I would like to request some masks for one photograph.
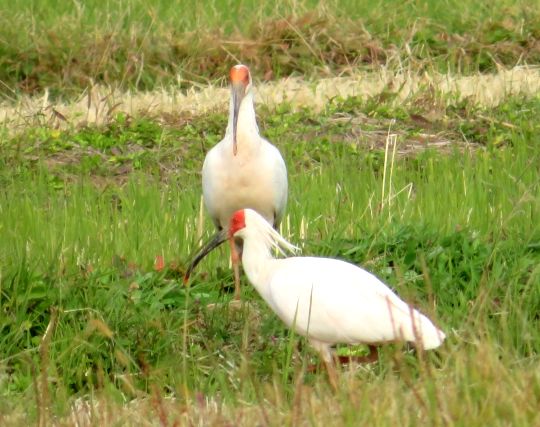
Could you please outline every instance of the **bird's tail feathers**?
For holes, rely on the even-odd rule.
[[[412,313],[413,313],[412,318],[409,318],[409,325],[403,324],[404,337],[407,341],[415,343],[415,345],[420,347],[426,350],[430,350],[439,347],[443,342],[446,336],[443,332],[439,329],[425,316],[413,308]]]
[[[394,336],[399,339],[414,343],[417,346],[427,350],[433,349],[440,346],[446,337],[444,333],[431,322],[431,320],[408,304],[401,302],[397,305],[395,301],[393,305],[388,298],[388,307],[394,331]]]

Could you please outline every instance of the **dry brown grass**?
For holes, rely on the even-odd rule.
[[[129,1],[131,8],[114,5],[85,7],[77,2],[75,7],[57,7],[51,2],[45,21],[22,4],[0,12],[0,40],[8,40],[0,58],[0,94],[38,94],[49,88],[57,95],[73,94],[92,84],[147,90],[177,82],[184,87],[221,79],[232,62],[240,60],[249,63],[265,81],[292,75],[327,76],[336,73],[354,73],[355,69],[374,70],[381,65],[397,70],[405,66],[420,70],[450,70],[466,73],[495,71],[497,67],[539,63],[540,49],[538,38],[539,9],[520,2],[496,1],[491,9],[464,5],[448,12],[448,22],[434,11],[445,12],[434,4],[420,5],[383,2],[364,9],[364,13],[348,14],[360,8],[331,0],[321,1],[318,5],[300,0],[287,2],[284,10],[257,14],[251,2],[236,8],[238,17],[229,11],[235,7],[224,1],[213,1],[214,12],[201,10],[202,17],[189,20],[190,6],[181,13],[159,15],[159,2]],[[235,26],[226,19],[236,18]],[[188,26],[186,20],[196,22]]]
[[[260,385],[258,401],[232,401],[224,397],[209,397],[199,393],[186,397],[164,395],[154,389],[147,395],[124,403],[112,401],[105,393],[72,400],[67,415],[57,418],[51,417],[50,425],[86,427],[93,426],[244,426],[263,425],[328,426],[365,425],[431,425],[440,426],[463,425],[471,426],[500,425],[538,425],[540,418],[537,407],[540,390],[540,371],[524,361],[510,369],[506,357],[494,343],[458,336],[459,344],[447,343],[441,352],[442,359],[441,366],[435,367],[432,362],[422,368],[418,378],[410,377],[413,371],[403,357],[403,351],[387,352],[382,362],[391,369],[385,375],[375,374],[376,366],[358,366],[346,368],[342,371],[339,392],[333,392],[326,382],[324,375],[320,375],[315,383],[305,381],[299,368],[295,374],[296,380],[293,391],[286,392],[277,381],[269,381]],[[8,426],[26,425],[27,418],[21,407],[2,419]]]
[[[502,69],[497,73],[468,76],[436,74],[416,74],[411,72],[393,73],[381,67],[379,73],[358,73],[351,77],[331,77],[312,81],[301,78],[288,78],[273,82],[257,84],[257,102],[272,107],[284,102],[289,104],[295,109],[306,107],[319,111],[334,98],[356,96],[367,98],[377,96],[383,93],[396,93],[395,103],[429,90],[441,97],[448,97],[457,100],[467,99],[473,103],[493,107],[510,96],[523,95],[534,95],[540,92],[540,67],[519,67],[509,70]],[[62,128],[90,124],[103,125],[120,112],[135,116],[149,114],[154,116],[173,115],[198,115],[217,110],[224,111],[228,106],[228,88],[209,85],[190,89],[186,91],[165,89],[149,92],[122,92],[104,87],[94,87],[82,93],[78,98],[65,102],[55,102],[50,99],[47,92],[41,97],[21,97],[15,102],[3,102],[0,106],[0,125],[14,133],[28,126],[52,126]]]

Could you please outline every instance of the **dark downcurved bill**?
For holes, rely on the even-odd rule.
[[[219,246],[227,240],[228,240],[228,230],[224,229],[216,233],[202,248],[193,258],[191,262],[188,267],[184,276],[184,284],[188,282],[189,279],[192,272],[201,260],[208,255],[211,251]]]
[[[237,151],[237,129],[239,109],[242,101],[245,95],[245,85],[241,82],[233,82],[232,85],[233,110],[233,154],[236,155]]]

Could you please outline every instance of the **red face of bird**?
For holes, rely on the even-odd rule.
[[[239,210],[234,213],[230,222],[230,226],[228,230],[224,229],[217,232],[202,248],[199,252],[194,255],[188,267],[184,276],[184,283],[187,283],[192,272],[201,260],[209,254],[213,250],[219,246],[227,240],[229,240],[231,245],[231,255],[233,263],[238,262],[239,260],[239,255],[234,244],[234,234],[245,227],[245,214],[244,210]]]
[[[229,233],[229,239],[233,239],[235,234],[240,230],[246,227],[245,218],[245,211],[246,210],[243,209],[236,211],[231,218],[230,222]]]
[[[233,102],[233,154],[237,155],[237,127],[239,110],[241,103],[247,92],[247,89],[250,83],[250,73],[247,66],[240,64],[232,67],[230,71],[230,78]]]

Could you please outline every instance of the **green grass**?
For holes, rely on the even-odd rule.
[[[323,372],[304,373],[305,365],[318,360],[303,340],[291,335],[244,280],[243,299],[251,304],[239,312],[229,311],[226,305],[210,311],[206,304],[231,300],[232,275],[227,266],[228,251],[216,252],[200,265],[189,289],[183,288],[181,274],[199,236],[213,232],[209,222],[199,231],[200,167],[205,152],[219,139],[226,119],[221,113],[192,118],[188,126],[178,126],[174,120],[159,126],[160,118],[118,116],[103,128],[75,128],[65,131],[33,127],[0,144],[0,236],[0,421],[23,425],[34,419],[63,421],[75,399],[81,397],[95,405],[94,422],[99,425],[184,420],[206,424],[238,422],[243,425],[305,422],[318,425],[332,424],[533,425],[538,422],[540,327],[540,149],[536,140],[540,99],[511,99],[494,109],[480,109],[464,102],[457,105],[448,100],[439,121],[420,125],[424,106],[415,99],[393,108],[391,102],[353,99],[335,100],[321,115],[307,109],[294,113],[286,105],[258,112],[261,129],[282,151],[289,169],[290,197],[282,232],[305,253],[337,257],[365,266],[435,319],[449,336],[440,351],[418,356],[400,345],[383,348],[379,364],[343,374],[341,392],[333,394]],[[444,152],[428,148],[393,157],[391,145],[385,162],[385,139],[367,149],[382,131],[387,131],[393,117],[398,149],[417,139],[420,132],[446,136],[456,143]],[[163,256],[167,268],[156,271],[155,257]],[[136,398],[130,411],[120,405]],[[354,117],[366,118],[359,126]]]
[[[396,344],[383,347],[377,365],[342,370],[338,393],[331,390],[324,371],[306,372],[307,366],[320,360],[303,339],[288,332],[243,277],[243,308],[237,311],[227,308],[234,287],[226,249],[215,252],[199,265],[187,289],[181,279],[191,252],[214,230],[209,220],[201,221],[200,170],[205,153],[222,137],[228,115],[220,111],[201,115],[146,113],[108,115],[103,126],[77,124],[56,116],[62,127],[26,111],[27,125],[13,130],[7,122],[0,130],[0,425],[85,425],[206,425],[539,425],[540,377],[540,195],[539,96],[509,98],[491,109],[441,94],[436,87],[424,87],[403,101],[387,91],[371,98],[333,98],[321,112],[284,105],[257,108],[260,131],[280,148],[289,169],[290,194],[282,233],[307,254],[344,258],[373,272],[438,323],[449,337],[440,349],[424,354]],[[296,74],[311,78],[362,71],[479,73],[522,64],[539,64],[540,8],[529,2],[504,0],[485,2],[379,0],[375,2],[345,0],[269,2],[215,0],[203,3],[162,1],[76,2],[18,0],[0,5],[0,94],[17,102],[24,93],[71,100],[93,84],[146,91],[171,85],[186,88],[209,82],[221,84],[232,62],[243,61],[251,65],[255,79],[273,79]],[[365,352],[362,346],[338,352]]]
[[[311,76],[353,72],[358,69],[376,70],[381,65],[395,70],[474,72],[496,71],[499,66],[511,67],[518,64],[539,64],[540,58],[537,47],[540,35],[540,9],[525,1],[498,0],[489,4],[484,2],[380,0],[376,2],[343,0],[270,2],[215,0],[203,3],[190,1],[180,4],[161,0],[108,2],[106,7],[100,2],[22,1],[0,4],[0,94],[14,98],[23,93],[39,94],[48,88],[55,98],[73,95],[94,84],[146,90],[172,85],[187,87],[200,83],[222,81],[232,62],[242,61],[251,65],[259,78],[271,79],[296,74]]]

